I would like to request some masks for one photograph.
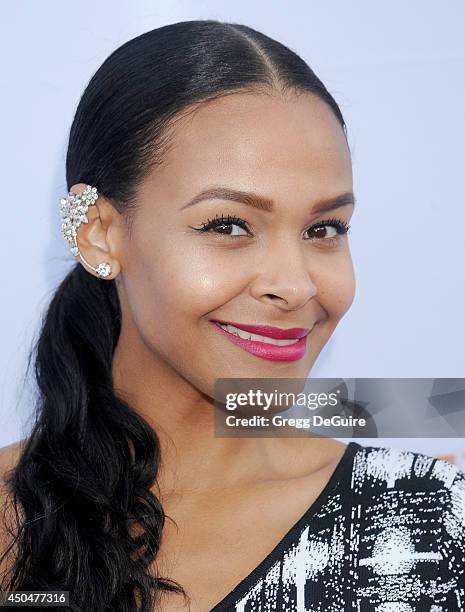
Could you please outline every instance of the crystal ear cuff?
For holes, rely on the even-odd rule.
[[[60,198],[60,211],[62,219],[61,232],[62,237],[70,243],[70,250],[72,254],[81,258],[83,262],[101,277],[107,277],[111,272],[111,265],[107,262],[102,262],[95,268],[84,258],[77,245],[77,231],[81,223],[88,223],[87,212],[90,206],[95,204],[98,197],[97,189],[90,185],[86,185],[85,189],[79,193],[69,192],[66,198]]]

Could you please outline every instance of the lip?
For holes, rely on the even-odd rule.
[[[306,341],[310,330],[302,328],[294,328],[286,330],[267,326],[253,326],[237,325],[232,323],[214,320],[211,320],[211,322],[218,331],[226,337],[234,344],[254,355],[261,358],[273,361],[293,361],[298,360],[304,357],[306,350]],[[268,334],[267,337],[274,337],[269,335],[270,330],[274,333],[287,333],[288,338],[281,336],[277,339],[291,339],[299,337],[298,341],[294,344],[283,346],[278,346],[262,342],[244,339],[223,329],[218,323],[230,324],[243,330],[262,335],[267,335],[257,330],[267,330]],[[300,333],[300,337],[294,334]]]
[[[311,330],[308,328],[290,328],[286,329],[265,325],[252,325],[220,320],[210,320],[214,323],[220,323],[226,325],[231,325],[241,330],[256,334],[275,339],[299,339],[304,337],[309,334]]]

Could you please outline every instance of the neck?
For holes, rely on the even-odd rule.
[[[284,439],[260,438],[238,438],[215,437],[214,422],[214,403],[212,398],[203,393],[181,375],[164,359],[145,343],[134,329],[123,326],[113,359],[112,370],[114,392],[147,421],[159,437],[161,450],[161,464],[157,479],[159,490],[166,495],[176,492],[210,491],[253,481],[269,473],[269,464],[276,455],[276,447]]]

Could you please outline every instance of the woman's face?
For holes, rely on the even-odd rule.
[[[195,111],[176,120],[171,148],[162,165],[154,168],[141,185],[131,236],[123,243],[119,289],[123,308],[123,325],[132,326],[156,360],[162,360],[202,392],[212,397],[215,378],[260,378],[281,377],[306,378],[320,352],[354,299],[355,282],[347,235],[338,232],[336,225],[315,225],[331,218],[348,224],[354,207],[349,203],[322,213],[316,209],[322,202],[352,191],[352,170],[349,150],[341,127],[330,108],[311,93],[285,99],[255,94],[234,94],[196,107]],[[310,328],[303,353],[290,359],[273,359],[251,352],[232,341],[212,320],[284,328]],[[204,190],[218,188],[250,193],[249,202],[258,197],[268,200],[268,210],[237,201],[235,195],[225,193],[187,205]],[[203,232],[199,231],[209,220],[223,216],[223,225]]]

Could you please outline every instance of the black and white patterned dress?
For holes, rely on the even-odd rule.
[[[465,473],[449,462],[420,453],[385,447],[364,446],[351,441],[330,480],[318,498],[263,561],[220,602],[210,612],[465,612]]]

